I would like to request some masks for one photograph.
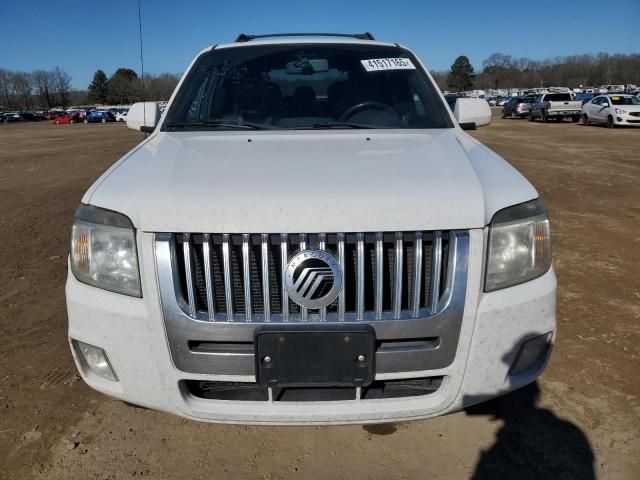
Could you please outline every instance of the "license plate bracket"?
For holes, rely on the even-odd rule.
[[[266,326],[256,330],[255,339],[256,376],[259,384],[265,387],[365,387],[371,384],[374,378],[375,346],[375,330],[368,325],[289,325],[287,326]]]

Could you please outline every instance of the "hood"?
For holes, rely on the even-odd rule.
[[[140,230],[158,232],[273,233],[381,231],[479,228],[487,224],[488,210],[495,209],[495,192],[487,197],[483,182],[504,184],[505,178],[513,180],[497,203],[525,201],[536,196],[532,187],[502,160],[457,129],[414,132],[370,131],[208,132],[158,132],[104,174],[87,194],[84,202],[126,214]],[[489,175],[476,173],[483,161],[494,171]],[[517,201],[509,198],[510,191],[516,192]],[[486,161],[491,155],[497,159]]]
[[[626,104],[622,105],[614,105],[616,104],[612,105],[612,108],[619,108],[624,110],[627,112],[636,112],[640,111],[640,105],[630,105]]]

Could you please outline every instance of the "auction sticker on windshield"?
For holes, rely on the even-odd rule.
[[[361,62],[367,72],[390,70],[396,70],[415,69],[415,67],[411,61],[411,60],[404,58],[384,58],[380,59],[371,59],[361,60]]]

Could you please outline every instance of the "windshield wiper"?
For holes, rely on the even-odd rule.
[[[322,123],[315,123],[309,126],[301,127],[296,127],[293,129],[342,129],[346,128],[359,129],[371,129],[375,127],[356,123],[342,122],[324,122]]]
[[[264,125],[248,122],[241,121],[237,122],[218,120],[212,120],[210,121],[188,122],[173,122],[165,124],[167,128],[230,128],[234,129],[257,130],[267,129],[268,127]]]

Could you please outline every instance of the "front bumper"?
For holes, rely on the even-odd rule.
[[[253,382],[254,376],[196,374],[179,371],[172,362],[164,326],[153,253],[153,235],[139,233],[140,261],[144,298],[132,298],[94,288],[80,283],[69,273],[66,288],[70,338],[101,347],[106,352],[119,380],[114,382],[99,377],[87,370],[72,348],[74,357],[84,381],[98,391],[131,403],[203,421],[227,423],[274,424],[315,424],[370,423],[416,419],[444,414],[511,391],[535,380],[546,364],[546,360],[534,368],[515,375],[508,374],[524,340],[548,333],[555,335],[555,305],[556,279],[553,270],[532,282],[491,293],[482,293],[482,266],[484,255],[484,232],[473,229],[470,233],[469,265],[465,303],[459,340],[454,361],[445,368],[418,371],[377,374],[375,380],[385,380],[441,376],[444,380],[436,392],[422,396],[387,399],[292,402],[209,400],[194,396],[181,386],[184,380]]]
[[[623,126],[640,127],[640,116],[633,116],[628,113],[622,114],[615,114],[614,119],[616,125]]]

